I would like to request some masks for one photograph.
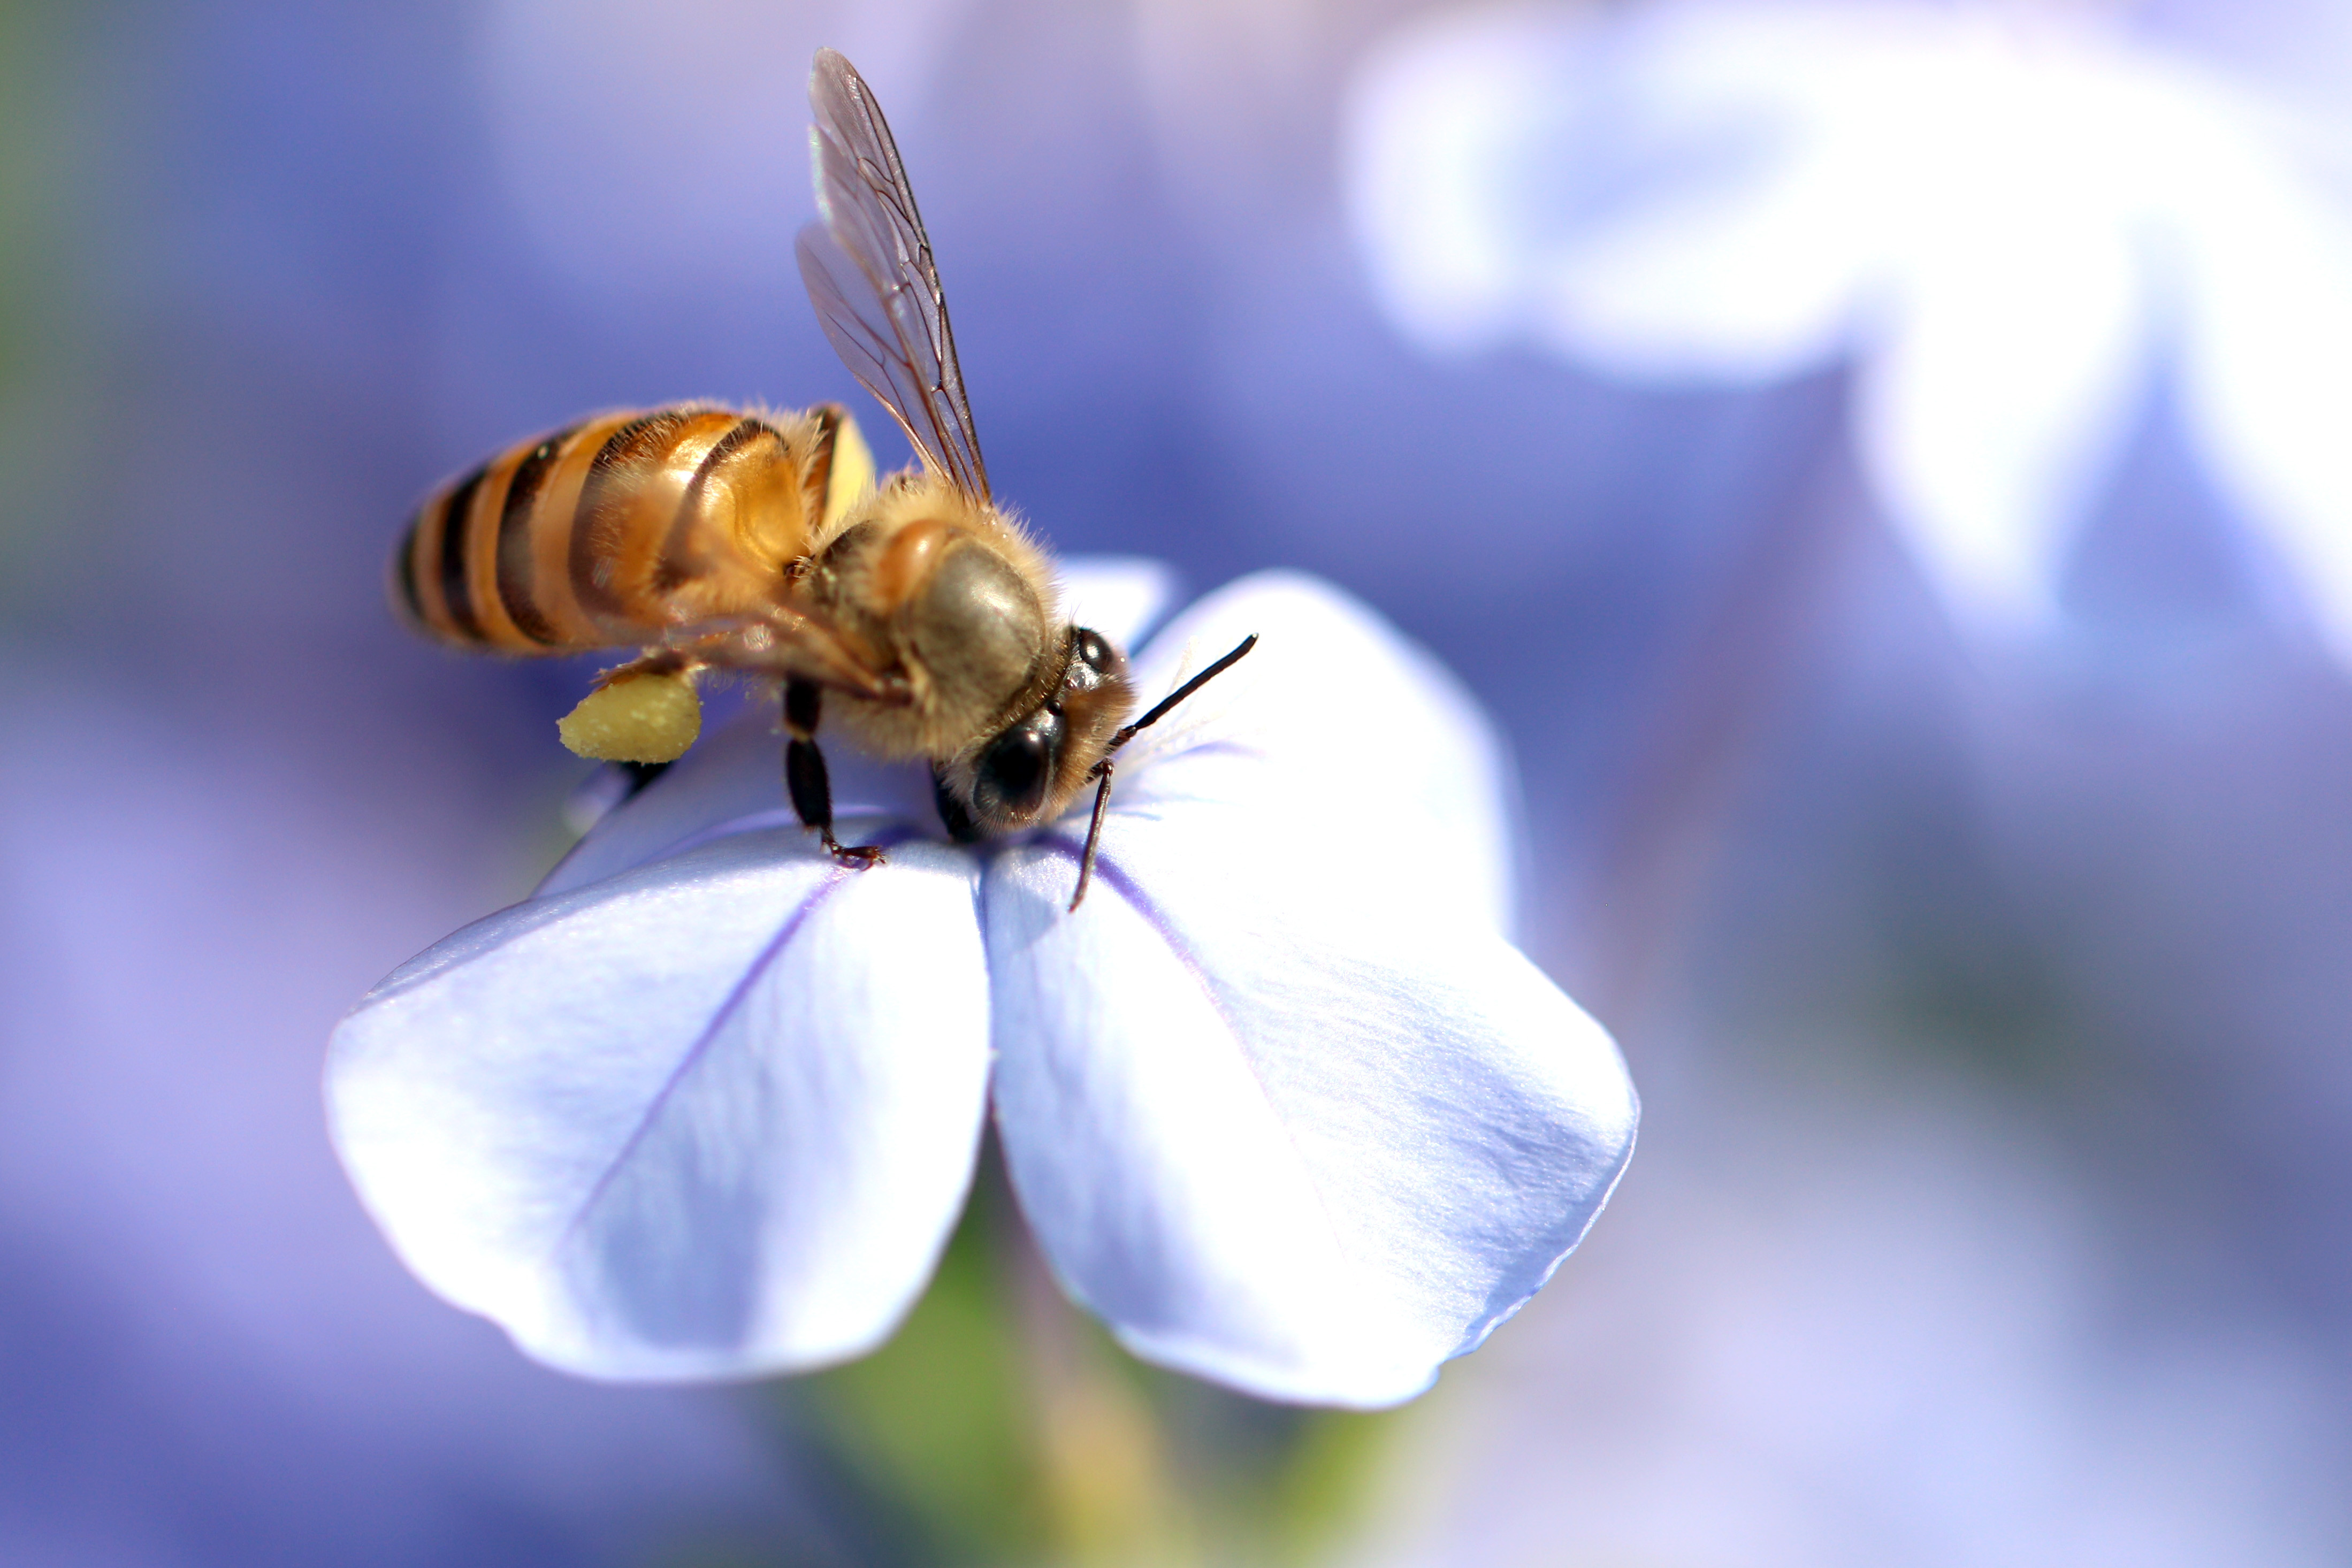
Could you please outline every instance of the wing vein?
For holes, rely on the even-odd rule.
[[[989,486],[934,255],[893,138],[869,88],[845,57],[829,49],[818,52],[811,79],[813,176],[821,221],[802,230],[796,248],[800,270],[827,338],[852,373],[894,417],[925,464],[977,502],[988,500]]]

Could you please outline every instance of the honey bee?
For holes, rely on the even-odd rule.
[[[798,236],[798,266],[829,341],[908,437],[920,464],[875,485],[872,460],[850,417],[835,405],[782,414],[695,403],[602,415],[509,449],[437,492],[419,511],[393,562],[395,596],[410,620],[433,637],[468,650],[533,656],[634,647],[637,657],[607,672],[561,727],[565,743],[583,755],[656,767],[680,756],[699,732],[696,677],[713,670],[780,682],[786,789],[798,817],[840,863],[862,867],[882,861],[881,849],[839,842],[818,726],[827,716],[874,755],[930,763],[942,821],[959,841],[1012,832],[1058,818],[1089,781],[1098,786],[1072,910],[1089,883],[1118,748],[1253,646],[1253,636],[1130,724],[1136,699],[1122,652],[1097,632],[1061,620],[1049,556],[991,495],[932,251],[890,131],[866,82],[844,57],[826,48],[811,73],[813,166],[821,219]]]

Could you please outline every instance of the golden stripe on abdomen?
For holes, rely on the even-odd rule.
[[[590,617],[623,625],[632,622],[628,606],[615,590],[621,554],[627,544],[627,512],[642,488],[643,478],[634,472],[649,457],[667,450],[687,417],[682,412],[665,408],[631,419],[607,437],[592,460],[572,520],[568,556],[569,583],[575,600]]]
[[[684,489],[665,537],[651,586],[657,594],[670,592],[698,576],[709,564],[694,549],[713,476],[763,437],[774,441],[781,452],[787,445],[782,434],[760,417],[745,416],[733,424],[705,455]]]

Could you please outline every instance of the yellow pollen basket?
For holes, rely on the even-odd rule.
[[[561,742],[576,755],[597,760],[649,764],[671,762],[684,754],[699,736],[701,716],[694,670],[670,674],[621,674],[593,690],[558,725]],[[845,416],[836,429],[824,503],[824,524],[829,527],[875,486],[876,471],[871,453],[853,420]]]
[[[702,714],[692,671],[675,674],[647,674],[621,677],[591,692],[557,726],[563,745],[577,755],[599,760],[642,763],[668,763],[682,755],[698,737]]]

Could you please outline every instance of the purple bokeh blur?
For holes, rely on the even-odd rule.
[[[1425,5],[908,0],[874,5],[509,0],[350,8],[227,2],[24,12],[8,24],[0,456],[15,502],[0,525],[11,758],[0,785],[0,1561],[35,1564],[622,1563],[714,1547],[790,1563],[886,1561],[823,1460],[746,1395],[607,1389],[547,1374],[407,1279],[340,1178],[318,1111],[320,1052],[339,1013],[395,963],[526,889],[562,847],[557,805],[583,774],[551,736],[583,670],[454,659],[405,637],[383,606],[384,552],[420,495],[490,450],[591,408],[704,396],[796,404],[855,393],[801,298],[789,244],[807,214],[802,72],[819,43],[857,59],[890,111],[939,249],[992,478],[1064,549],[1160,555],[1203,588],[1256,565],[1304,566],[1361,593],[1461,673],[1517,747],[1527,795],[1529,950],[1621,1032],[1649,1113],[1642,1155],[1583,1254],[1411,1417],[1360,1557],[1394,1564],[2338,1562],[2352,1345],[2352,686],[2308,629],[2274,617],[2159,374],[2063,585],[2079,633],[2054,653],[1965,644],[1853,470],[1843,366],[1745,388],[1632,382],[1532,350],[1431,358],[1384,319],[1341,209],[1340,108],[1365,52]],[[2352,26],[2333,5],[2171,0],[2106,18],[2290,103],[2339,103],[2352,85]],[[1364,736],[1364,787],[1415,737]]]

